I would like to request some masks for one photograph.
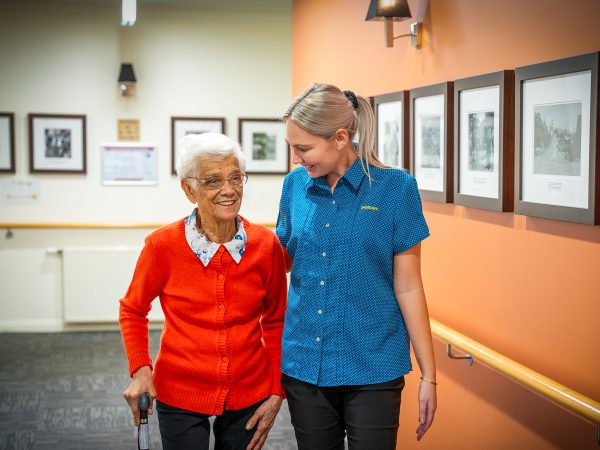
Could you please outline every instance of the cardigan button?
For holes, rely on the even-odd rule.
[[[228,357],[224,357],[222,358],[223,362],[228,362],[229,358]]]
[[[219,304],[218,308],[221,310],[223,310],[225,307],[225,305],[223,304]]]
[[[218,278],[219,280],[223,280],[224,279],[224,275],[223,274],[219,274]]]

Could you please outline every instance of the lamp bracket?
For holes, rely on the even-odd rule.
[[[393,23],[390,17],[385,19],[384,23],[386,46],[389,47],[393,47],[393,40],[404,37],[411,37],[411,45],[420,49],[422,41],[421,39],[422,33],[422,26],[421,22],[415,22],[410,24],[410,32],[402,35],[393,36]]]

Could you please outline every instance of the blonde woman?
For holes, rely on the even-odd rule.
[[[282,364],[283,380],[299,450],[342,450],[346,434],[350,450],[395,450],[400,404],[405,375],[411,371],[410,346],[412,342],[421,373],[417,439],[421,439],[432,423],[436,406],[436,372],[427,307],[420,272],[420,242],[429,235],[415,179],[405,171],[384,167],[374,152],[373,131],[373,112],[367,99],[331,85],[315,84],[295,100],[285,114],[286,138],[293,154],[293,162],[302,166],[291,172],[284,181],[276,232],[286,252],[291,275],[282,346]]]

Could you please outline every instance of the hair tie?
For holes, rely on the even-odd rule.
[[[351,103],[354,109],[358,109],[359,105],[356,95],[353,92],[349,90],[344,90],[343,92],[344,94]]]

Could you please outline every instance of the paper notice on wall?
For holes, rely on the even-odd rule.
[[[30,205],[39,203],[41,187],[40,181],[32,178],[15,177],[11,177],[0,181],[0,192],[2,204],[9,205]]]
[[[102,145],[102,185],[157,185],[157,164],[156,153],[154,144],[118,143],[116,144],[106,144]]]

